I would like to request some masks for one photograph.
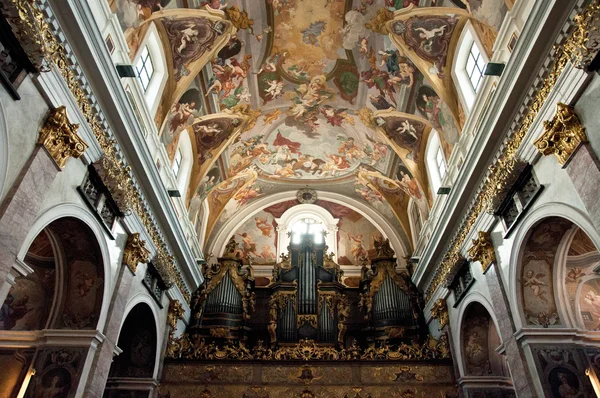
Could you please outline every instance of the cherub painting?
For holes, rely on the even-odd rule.
[[[267,218],[259,217],[255,217],[254,219],[256,224],[256,228],[258,228],[261,232],[263,236],[267,236],[270,237],[272,236],[272,232],[273,226],[269,223]]]
[[[548,299],[545,297],[546,293],[546,289],[543,288],[549,286],[539,279],[546,277],[545,273],[536,273],[532,270],[528,270],[525,274],[523,282],[523,287],[529,287],[536,298],[538,298],[548,304]]]

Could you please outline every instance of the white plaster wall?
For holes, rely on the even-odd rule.
[[[0,174],[5,173],[6,178],[2,187],[0,183],[0,202],[4,199],[28,160],[36,144],[40,129],[48,114],[48,106],[31,79],[31,75],[28,75],[17,90],[22,99],[16,100],[5,90],[4,86],[0,85],[0,104],[5,117],[5,126],[0,126],[0,130],[6,127],[7,135],[7,169],[0,169]],[[4,162],[0,162],[0,167],[5,167]],[[1,139],[0,145],[3,145]]]
[[[592,81],[576,104],[575,109],[586,128],[588,139],[596,155],[600,154],[600,117],[598,117],[598,113],[600,101],[600,75],[596,73],[593,76]]]

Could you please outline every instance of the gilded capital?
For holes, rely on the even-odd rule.
[[[472,241],[473,246],[468,250],[468,255],[472,261],[480,261],[484,273],[490,266],[490,265],[496,261],[496,257],[493,245],[491,241],[490,234],[486,232],[479,231],[477,238]]]
[[[431,314],[433,318],[439,320],[439,330],[443,329],[443,327],[447,325],[449,321],[449,317],[446,302],[444,299],[440,298],[434,304],[431,309]]]
[[[544,122],[544,131],[540,138],[533,143],[543,155],[553,154],[557,157],[559,164],[564,165],[578,147],[587,140],[585,129],[576,113],[572,107],[563,103],[556,104],[556,112],[552,120]]]
[[[150,253],[145,247],[145,241],[140,238],[140,233],[132,233],[128,238],[125,248],[122,263],[127,265],[134,273],[136,272],[138,263],[144,263],[148,262]]]
[[[76,134],[80,125],[70,123],[65,105],[51,111],[50,115],[40,132],[38,143],[44,146],[59,167],[63,169],[69,157],[79,158],[89,146]]]

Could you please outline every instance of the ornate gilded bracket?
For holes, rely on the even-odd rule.
[[[44,146],[59,167],[64,168],[69,157],[78,158],[84,153],[88,146],[76,133],[80,125],[70,123],[65,105],[53,110],[40,132],[38,143]]]
[[[459,253],[453,252],[455,253],[447,253],[443,260],[442,265],[443,269],[446,270],[446,275],[445,286],[447,287],[453,282],[456,275],[463,265],[467,260]]]
[[[449,321],[449,316],[446,301],[440,297],[434,304],[431,309],[431,314],[432,318],[437,319],[439,323],[439,328],[440,330],[444,328],[444,326],[448,325]]]
[[[112,156],[107,156],[106,154],[92,164],[103,183],[109,191],[112,198],[119,208],[122,213],[127,213],[132,206],[131,201],[130,188],[131,190],[130,166],[124,166],[116,162]]]
[[[167,288],[170,288],[173,284],[175,280],[175,270],[174,257],[166,252],[159,249],[156,255],[152,261],[152,263],[159,274],[163,282]]]
[[[544,155],[554,154],[557,158],[559,163],[564,166],[575,151],[581,144],[587,141],[587,137],[585,132],[585,128],[572,107],[563,103],[557,103],[555,116],[549,121],[544,121],[544,132],[534,143],[537,149]]]
[[[472,240],[473,245],[468,251],[469,258],[473,261],[480,261],[484,274],[492,264],[496,262],[496,257],[493,244],[492,245],[490,234],[487,232],[479,231],[477,239]]]
[[[140,233],[132,233],[128,238],[124,251],[123,259],[122,263],[128,266],[134,273],[137,271],[137,267],[139,263],[147,263],[149,259],[150,252],[145,247],[145,241],[140,238]]]

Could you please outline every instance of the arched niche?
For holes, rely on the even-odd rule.
[[[0,309],[0,330],[15,332],[36,331],[46,329],[92,330],[99,328],[104,293],[105,266],[101,248],[95,234],[85,222],[75,217],[60,217],[45,225],[25,246],[25,253],[20,253],[24,275],[17,277]],[[0,396],[17,396],[35,354],[37,358],[35,368],[38,377],[33,378],[27,387],[32,396],[38,396],[50,386],[58,391],[74,391],[81,375],[81,367],[76,356],[68,357],[74,360],[60,364],[54,361],[46,362],[42,358],[52,355],[50,346],[36,350],[34,346],[20,350],[0,349],[0,362],[3,366],[2,377],[0,381]]]
[[[460,329],[462,334],[460,342],[463,361],[463,368],[466,376],[490,376],[505,377],[509,375],[505,358],[496,352],[496,348],[502,343],[498,334],[496,326],[490,314],[484,306],[478,302],[475,301],[470,303],[465,310]]]
[[[103,300],[104,282],[104,271],[103,260],[99,244],[94,234],[85,223],[75,217],[65,217],[53,221],[38,234],[30,245],[24,257],[24,262],[30,270],[26,276],[17,277],[4,302],[0,314],[0,330],[10,330],[73,329],[95,329],[98,324]]]
[[[121,328],[117,345],[122,351],[113,361],[110,370],[104,397],[122,397],[125,391],[134,391],[147,393],[153,389],[153,382],[147,382],[154,378],[157,358],[157,332],[155,315],[149,305],[144,302],[140,302],[129,311]],[[134,387],[130,384],[137,379]]]

